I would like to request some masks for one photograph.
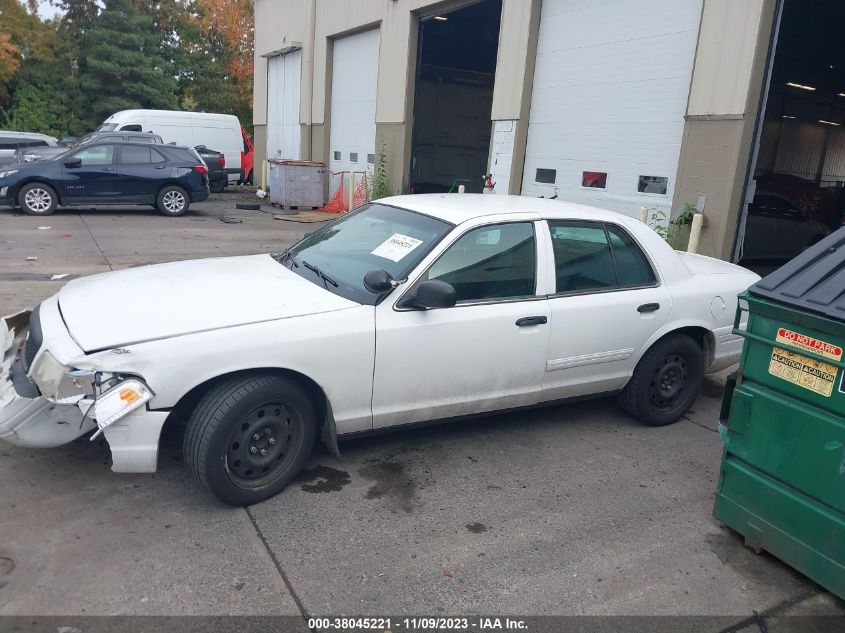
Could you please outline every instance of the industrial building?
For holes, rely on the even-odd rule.
[[[691,203],[706,215],[700,252],[729,260],[767,263],[789,258],[843,222],[845,169],[845,46],[842,39],[845,14],[837,0],[319,0],[255,0],[255,142],[257,157],[324,161],[331,171],[370,171],[383,159],[393,192],[446,192],[463,183],[468,191],[481,191],[484,174],[491,173],[495,192],[550,197],[598,206],[637,216],[643,206],[671,215]]]

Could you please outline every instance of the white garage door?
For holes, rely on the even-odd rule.
[[[286,54],[268,59],[267,156],[267,158],[299,159],[301,142],[299,116],[300,100],[301,50],[297,50]]]
[[[637,216],[641,206],[670,208],[680,149],[703,0],[543,0],[522,191],[524,195],[550,196],[557,186],[560,199],[594,205]]]
[[[365,32],[341,38],[334,41],[331,95],[330,142],[330,168],[331,172],[348,171],[365,171],[375,152],[376,126],[375,122],[379,48],[379,30]]]

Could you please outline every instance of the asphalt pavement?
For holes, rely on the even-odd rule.
[[[244,510],[224,507],[189,478],[181,461],[178,435],[164,438],[157,474],[111,474],[108,444],[84,439],[52,451],[0,446],[0,615],[315,615],[366,614],[672,615],[725,616],[711,628],[759,631],[757,614],[845,614],[845,604],[768,554],[755,555],[711,516],[722,445],[715,427],[725,373],[707,379],[703,392],[686,418],[668,428],[644,428],[605,399],[495,416],[343,442],[340,460],[318,447],[301,479],[273,499]],[[252,196],[243,192],[216,195],[183,218],[166,218],[149,209],[74,210],[39,219],[0,209],[0,315],[34,305],[75,276],[163,261],[277,251],[319,226],[274,219],[272,209],[241,211],[233,203]]]

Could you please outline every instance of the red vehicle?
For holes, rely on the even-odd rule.
[[[254,184],[254,150],[252,142],[244,127],[241,126],[242,135],[244,148],[241,154],[241,183]]]

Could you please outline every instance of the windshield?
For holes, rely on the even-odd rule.
[[[371,204],[344,216],[311,234],[282,254],[273,256],[281,263],[289,266],[294,272],[335,293],[351,300],[374,306],[380,296],[367,290],[362,282],[365,274],[373,270],[384,269],[395,279],[402,279],[454,227],[450,223],[404,209],[378,204]],[[292,262],[286,255],[294,257]]]
[[[104,123],[98,128],[97,128],[96,132],[108,132],[113,131],[117,129],[118,125],[117,123]]]

